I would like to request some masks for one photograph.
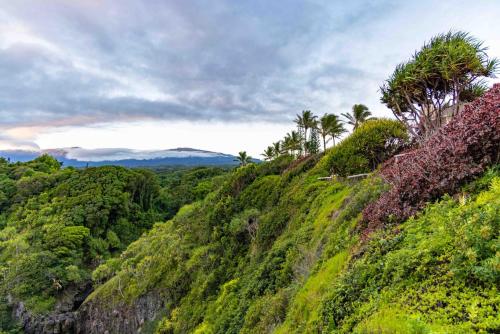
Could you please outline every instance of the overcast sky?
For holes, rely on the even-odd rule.
[[[202,1],[56,0],[24,1],[0,0],[0,148],[47,148],[77,146],[88,148],[123,147],[138,149],[162,149],[178,147],[191,147],[229,153],[245,150],[256,156],[270,143],[279,139],[293,127],[292,119],[303,109],[311,109],[315,114],[348,112],[354,103],[365,103],[376,116],[389,116],[390,112],[379,102],[379,87],[398,63],[405,60],[433,35],[450,30],[465,30],[486,43],[490,56],[500,57],[500,0],[446,1],[328,1],[210,0]]]

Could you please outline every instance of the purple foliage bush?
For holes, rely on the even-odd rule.
[[[481,97],[470,104],[435,134],[424,142],[420,147],[390,159],[381,167],[380,176],[392,187],[387,192],[383,193],[379,199],[366,207],[363,212],[363,219],[367,226],[367,233],[387,223],[398,223],[408,218],[424,207],[427,202],[435,200],[446,193],[453,194],[465,183],[484,171],[489,166],[499,162],[500,137],[500,84],[496,84]]]

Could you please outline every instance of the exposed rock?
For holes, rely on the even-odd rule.
[[[40,316],[34,315],[27,310],[23,302],[14,303],[13,313],[14,317],[19,321],[25,333],[30,334],[69,334],[75,332],[75,325],[77,317],[75,312],[71,311],[63,313]]]
[[[89,283],[80,287],[67,290],[63,296],[61,296],[52,313],[45,315],[37,315],[30,312],[22,301],[16,301],[12,296],[8,296],[8,301],[12,308],[12,317],[17,320],[26,334],[70,334],[76,332],[77,310],[92,290],[92,285]]]
[[[111,308],[98,302],[91,300],[83,304],[79,309],[76,329],[76,333],[83,334],[99,334],[104,333],[115,334],[131,334],[140,332],[143,325],[147,322],[155,319],[164,307],[163,299],[159,293],[155,291],[138,298],[133,304],[121,303]]]

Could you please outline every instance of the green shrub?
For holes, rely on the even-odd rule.
[[[498,235],[500,220],[500,177],[485,176],[491,180],[489,189],[472,198],[455,200],[447,195],[439,202],[428,206],[420,216],[411,218],[399,226],[377,232],[358,254],[357,258],[334,284],[322,304],[323,327],[341,333],[405,332],[412,333],[440,332],[447,333],[494,332],[500,324],[496,309],[499,301],[497,287],[499,282],[498,265]],[[480,179],[479,184],[485,183]]]
[[[399,122],[387,119],[377,119],[368,121],[364,123],[349,136],[327,153],[326,162],[327,169],[338,175],[345,176],[353,174],[367,173],[375,169],[377,165],[384,161],[394,154],[396,151],[408,138],[405,127]]]
[[[273,205],[277,202],[279,194],[279,188],[281,177],[274,175],[270,175],[268,176],[260,177],[243,191],[239,197],[239,207],[243,208],[246,207],[253,207],[261,210],[265,208]]]

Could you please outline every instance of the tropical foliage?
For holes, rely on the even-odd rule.
[[[209,193],[216,189],[223,180],[225,174],[229,171],[226,168],[212,167],[178,168],[160,168],[155,171],[159,180],[160,188],[159,195],[155,203],[155,207],[162,219],[162,221],[171,219],[179,210],[184,205],[203,199]]]
[[[371,119],[371,113],[368,108],[365,105],[361,104],[355,104],[352,108],[352,112],[351,114],[347,113],[343,113],[342,116],[344,116],[347,120],[347,124],[351,125],[353,128],[353,130],[355,130],[363,123]]]
[[[463,32],[450,32],[433,37],[428,43],[407,62],[399,65],[394,72],[381,88],[382,94],[381,101],[391,109],[396,118],[404,123],[413,137],[420,140],[426,138],[436,131],[442,125],[443,117],[456,115],[460,108],[461,103],[471,101],[484,93],[486,87],[481,78],[493,76],[498,67],[498,60],[487,56],[486,49],[480,41]],[[444,115],[445,108],[450,115]]]
[[[324,175],[327,156],[320,161],[305,161],[284,172],[278,159],[262,165],[249,165],[235,171],[222,187],[202,201],[185,208],[168,223],[156,225],[151,232],[131,245],[112,269],[113,276],[90,296],[83,307],[84,312],[98,308],[105,314],[114,310],[123,310],[138,302],[153,289],[157,298],[169,301],[144,323],[158,333],[304,333],[321,331],[338,333],[405,332],[423,333],[433,331],[450,332],[493,331],[500,325],[494,308],[499,303],[495,286],[499,276],[495,265],[498,230],[500,177],[497,170],[490,170],[484,178],[464,189],[468,194],[466,198],[456,200],[448,196],[428,207],[420,217],[410,219],[397,227],[378,231],[367,241],[360,241],[361,212],[368,203],[377,199],[387,186],[376,176],[355,184],[319,181],[316,176]]]
[[[122,250],[145,231],[149,229],[158,217],[153,210],[153,206],[158,196],[159,186],[153,173],[141,170],[133,171],[115,167],[91,168],[80,171],[72,169],[59,170],[59,164],[53,158],[43,156],[30,163],[4,165],[3,171],[0,175],[7,187],[2,187],[2,193],[8,192],[10,200],[4,201],[3,220],[0,233],[0,266],[3,276],[0,285],[0,291],[16,299],[21,299],[34,312],[46,311],[51,308],[58,296],[89,279],[92,266]]]
[[[313,114],[310,110],[304,110],[301,115],[297,115],[295,122],[297,125],[298,131],[302,138],[303,142],[302,146],[306,155],[307,153],[308,130],[316,128],[317,124],[317,116]]]
[[[252,162],[252,157],[248,155],[246,151],[240,151],[238,154],[237,158],[236,156],[236,161],[238,161],[240,165],[241,166],[245,166],[250,163]]]
[[[368,207],[364,213],[366,220],[373,225],[379,225],[391,221],[401,221],[416,213],[420,209],[429,201],[434,200],[444,192],[455,193],[461,185],[484,171],[487,166],[498,162],[500,158],[500,119],[499,115],[500,97],[500,83],[496,85],[482,97],[466,107],[465,111],[457,116],[448,124],[425,142],[421,147],[393,159],[386,163],[382,168],[381,175],[392,186],[391,190],[383,195],[379,200]]]
[[[300,158],[319,153],[322,145],[323,151],[326,151],[327,145],[331,140],[335,146],[335,140],[340,138],[347,131],[337,115],[331,114],[325,114],[318,120],[316,116],[310,110],[306,110],[296,117],[295,122],[297,126],[297,131],[292,131],[286,134],[283,140],[274,143],[266,148],[262,156],[268,161],[275,159],[283,155],[288,155],[295,158]]]
[[[8,296],[13,304],[21,302],[33,314],[42,314],[52,311],[56,305],[60,312],[73,311],[73,298],[77,299],[86,292],[92,280],[91,273],[98,265],[117,256],[133,241],[159,221],[173,217],[181,206],[202,198],[214,189],[213,185],[217,183],[215,176],[222,175],[226,170],[211,168],[199,168],[192,170],[171,170],[159,172],[160,178],[148,170],[131,170],[119,167],[103,167],[78,170],[71,168],[62,169],[56,160],[48,156],[42,156],[28,163],[9,163],[4,159],[0,159],[0,301],[5,304]],[[10,309],[0,307],[0,328],[7,326]]]
[[[318,328],[337,333],[494,333],[500,328],[500,320],[497,310],[500,301],[497,289],[500,277],[498,270],[498,234],[500,226],[500,176],[494,171],[478,182],[487,186],[478,193],[468,193],[466,197],[456,200],[447,195],[440,201],[427,207],[421,215],[410,219],[398,226],[377,232],[362,250],[355,255],[356,259],[345,271],[334,280],[321,302]]]
[[[78,319],[79,332],[100,333],[286,333],[497,333],[500,328],[499,305],[500,155],[500,84],[491,89],[418,147],[401,152],[410,138],[404,123],[395,120],[371,118],[366,106],[356,104],[347,118],[354,131],[335,144],[345,131],[337,116],[327,114],[318,119],[310,110],[296,116],[297,129],[288,133],[284,139],[269,146],[263,154],[267,162],[254,164],[245,151],[239,153],[240,166],[229,171],[217,168],[148,171],[111,167],[81,169],[62,168],[56,160],[46,155],[27,163],[12,163],[0,158],[0,331],[21,332],[26,322],[15,325],[13,307],[22,305],[34,321],[43,321],[52,313],[69,313]],[[439,35],[416,59],[426,54],[442,61],[434,52],[445,45],[444,56],[458,44],[466,49],[471,42],[466,35]],[[49,318],[51,332],[63,332],[66,325]],[[332,173],[342,176],[367,172],[365,179],[332,177]],[[476,82],[468,71],[469,87]],[[461,90],[458,99],[468,94]]]
[[[328,169],[333,174],[344,176],[355,174],[367,173],[373,170],[382,162],[393,155],[407,140],[407,135],[406,130],[402,124],[396,121],[387,119],[379,119],[365,122],[360,126],[349,136],[327,153],[325,161]]]
[[[335,144],[335,139],[337,139],[346,131],[343,126],[337,115],[331,114],[326,114],[321,117],[317,127],[318,131],[322,138],[323,144],[323,150],[326,151],[326,146],[329,141],[332,140],[334,146]]]

